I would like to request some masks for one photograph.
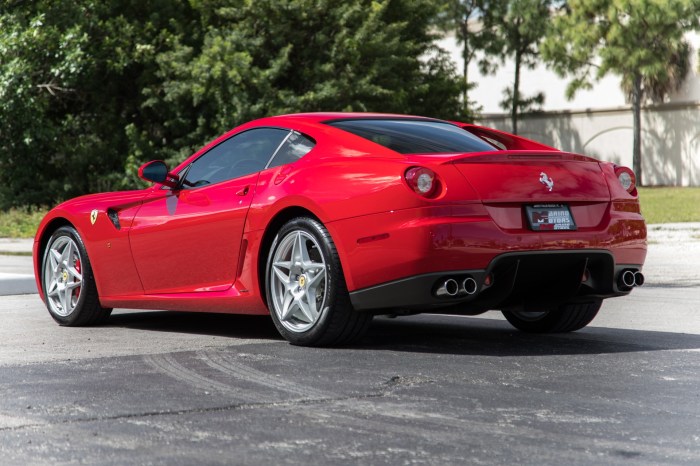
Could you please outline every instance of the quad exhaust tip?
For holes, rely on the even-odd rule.
[[[459,291],[459,286],[457,281],[451,278],[450,278],[443,281],[437,289],[435,293],[436,297],[453,297],[457,295]]]
[[[469,296],[474,295],[477,291],[478,286],[476,280],[471,277],[466,277],[460,282],[453,278],[448,278],[441,282],[439,284],[434,293],[436,297],[443,298],[447,298],[459,296]]]
[[[630,269],[623,271],[618,281],[618,286],[623,289],[630,289],[644,284],[645,280],[644,276],[641,272]]]
[[[464,279],[462,283],[462,287],[460,291],[467,295],[472,295],[476,293],[477,289],[477,283],[472,277],[468,277]]]

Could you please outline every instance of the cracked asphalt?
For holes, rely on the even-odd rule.
[[[268,317],[117,310],[104,327],[61,328],[52,321],[36,294],[0,296],[0,465],[91,464],[109,465],[274,464],[484,464],[621,465],[700,464],[700,280],[696,231],[690,237],[651,241],[646,285],[624,298],[608,300],[590,327],[571,334],[542,336],[519,334],[495,311],[473,319],[435,315],[376,319],[365,339],[357,346],[335,349],[296,348],[281,340]]]

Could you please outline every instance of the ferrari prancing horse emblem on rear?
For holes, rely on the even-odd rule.
[[[97,219],[98,214],[98,210],[96,209],[95,209],[91,211],[90,216],[90,220],[92,225],[94,225]]]
[[[540,175],[539,181],[548,188],[548,190],[550,193],[553,189],[554,184],[554,180],[549,178],[547,174],[545,172],[541,172]]]

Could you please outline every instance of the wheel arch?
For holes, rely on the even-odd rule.
[[[279,212],[275,214],[267,225],[261,240],[257,259],[258,279],[259,292],[262,299],[266,306],[268,305],[265,291],[266,279],[265,275],[267,258],[274,239],[277,233],[285,223],[295,218],[302,217],[309,217],[323,224],[319,217],[311,211],[303,207],[297,206],[291,206],[283,209]]]
[[[53,218],[44,225],[39,234],[38,239],[38,243],[37,254],[33,259],[38,290],[43,300],[44,297],[42,274],[42,267],[43,257],[49,240],[51,236],[55,231],[64,226],[69,226],[77,229],[74,224],[64,217],[59,216]]]

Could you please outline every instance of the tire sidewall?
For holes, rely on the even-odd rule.
[[[598,299],[590,302],[572,303],[566,303],[549,310],[540,319],[532,320],[525,320],[520,317],[517,312],[503,311],[502,312],[506,319],[515,327],[522,331],[529,333],[564,333],[578,330],[589,324],[595,317],[600,309],[602,304],[602,300]]]
[[[277,234],[270,248],[265,269],[265,280],[264,284],[267,303],[274,324],[283,337],[293,344],[304,345],[313,344],[323,338],[330,323],[331,316],[339,295],[346,290],[337,289],[345,284],[338,278],[342,273],[333,242],[326,230],[318,221],[305,217],[299,217],[284,224]],[[313,236],[320,248],[326,267],[326,299],[319,317],[313,326],[302,332],[294,332],[285,327],[280,321],[274,308],[272,297],[271,283],[272,263],[279,244],[289,233],[301,230]]]
[[[57,229],[50,237],[44,252],[41,267],[41,284],[46,306],[52,318],[62,325],[72,326],[79,319],[87,298],[89,287],[94,286],[91,265],[83,242],[78,232],[72,227],[68,226],[64,226]],[[62,316],[55,313],[50,306],[46,288],[46,263],[52,246],[58,238],[67,237],[73,240],[77,246],[80,254],[82,282],[80,295],[72,313],[67,316]]]
[[[519,312],[506,311],[502,313],[510,323],[517,328],[522,331],[530,333],[548,333],[555,327],[560,317],[560,311],[556,308],[545,311],[544,315],[537,319],[524,319]]]

